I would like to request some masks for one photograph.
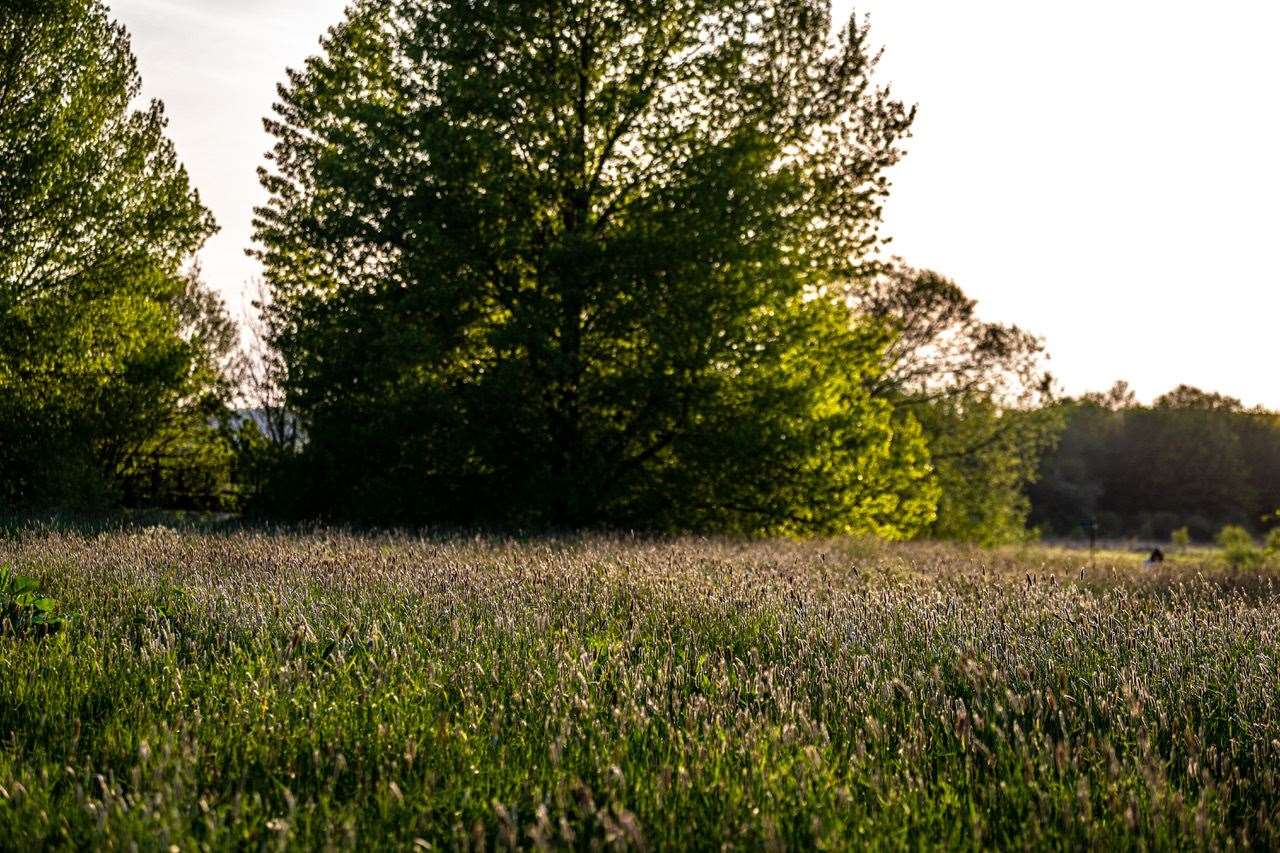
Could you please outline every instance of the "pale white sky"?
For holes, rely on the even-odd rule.
[[[860,0],[855,7],[872,15],[873,38],[887,49],[879,78],[921,108],[908,158],[896,170],[885,226],[894,253],[955,278],[991,319],[1017,323],[1045,337],[1066,391],[1100,390],[1124,377],[1147,399],[1182,381],[1280,409],[1280,333],[1280,96],[1280,3],[1270,0],[1078,0],[1072,3],[1017,0]],[[345,0],[113,0],[113,12],[132,32],[147,95],[165,100],[178,152],[223,229],[201,254],[206,275],[240,312],[247,284],[259,271],[242,250],[250,243],[252,207],[263,198],[254,173],[271,141],[260,128],[285,70],[315,51],[322,30],[341,19]],[[856,4],[837,0],[842,15]]]

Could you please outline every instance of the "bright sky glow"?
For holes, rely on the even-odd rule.
[[[895,254],[953,277],[992,319],[1016,323],[1047,338],[1054,371],[1067,391],[1101,390],[1123,377],[1147,400],[1183,381],[1280,410],[1280,257],[1280,101],[1274,90],[1280,78],[1280,4],[1263,0],[1082,0],[1073,4],[998,0],[861,0],[856,9],[871,14],[873,39],[886,48],[879,78],[921,108],[907,160],[896,169],[885,229]],[[112,11],[131,30],[147,96],[165,100],[180,158],[223,229],[201,253],[207,279],[223,291],[237,315],[246,310],[244,295],[259,269],[242,251],[251,241],[251,208],[263,199],[254,174],[271,142],[261,128],[284,72],[315,52],[320,34],[343,16],[341,0],[117,0]],[[854,3],[838,0],[836,9],[846,16]]]

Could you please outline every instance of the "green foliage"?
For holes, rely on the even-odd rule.
[[[33,577],[17,574],[10,567],[0,564],[0,637],[8,635],[21,637],[32,636],[45,636],[57,632],[74,621],[74,617],[58,612],[60,603],[40,592],[38,580]]]
[[[308,440],[292,481],[274,491],[300,498],[299,512],[369,520],[551,526],[606,525],[789,533],[856,532],[909,536],[930,522],[936,493],[918,425],[867,393],[884,341],[877,330],[852,328],[840,297],[823,286],[853,275],[874,245],[887,167],[896,162],[913,113],[869,81],[874,62],[865,27],[853,22],[833,44],[827,4],[805,0],[695,0],[542,4],[364,0],[355,4],[303,71],[291,75],[269,129],[277,139],[256,228],[270,287],[269,338],[285,360],[285,387]]]
[[[933,537],[993,545],[1026,539],[1030,504],[1024,490],[1037,476],[1039,459],[1055,442],[1063,423],[1059,412],[1048,405],[1051,379],[1044,369],[1043,342],[1016,327],[985,322],[977,317],[976,304],[953,282],[933,272],[915,270],[896,260],[868,285],[853,286],[848,295],[858,314],[886,325],[893,337],[882,358],[884,369],[868,383],[874,397],[891,402],[899,419],[918,419],[924,430],[941,495],[935,522],[920,532]]]
[[[597,538],[538,540],[359,538],[328,530],[308,536],[212,535],[148,529],[89,536],[33,533],[0,541],[0,559],[25,573],[57,560],[50,591],[79,610],[80,623],[53,643],[0,640],[0,834],[6,848],[179,849],[465,848],[842,849],[895,846],[930,849],[1275,849],[1280,840],[1280,663],[1265,639],[1280,630],[1276,578],[1180,560],[1153,574],[1134,560],[1079,578],[1080,556],[967,550],[939,546]]]
[[[1265,542],[1265,550],[1269,556],[1280,556],[1280,528],[1274,528],[1268,532]]]
[[[1171,540],[1172,544],[1180,549],[1184,550],[1190,545],[1191,539],[1190,532],[1187,527],[1183,526],[1174,530],[1171,535]]]
[[[1238,568],[1250,568],[1255,567],[1262,562],[1264,555],[1261,550],[1257,548],[1252,535],[1242,527],[1234,525],[1227,525],[1220,530],[1217,537],[1217,542],[1223,552],[1223,556],[1231,566]]]
[[[1062,422],[1056,409],[1004,407],[988,398],[934,401],[920,417],[925,426],[941,492],[937,521],[926,532],[933,538],[975,542],[988,546],[1022,541],[1035,533],[1027,527],[1031,507],[1025,488],[1037,478],[1039,459],[1055,444]]]
[[[198,268],[185,277],[184,288],[168,307],[174,316],[165,331],[166,341],[184,372],[166,378],[166,384],[154,388],[150,407],[154,417],[144,428],[131,430],[132,441],[126,463],[116,467],[127,504],[134,506],[159,506],[174,509],[223,510],[234,508],[238,502],[237,486],[232,482],[234,453],[228,407],[241,369],[238,330],[219,297],[200,281]]]
[[[53,0],[41,3],[7,4],[0,13],[0,502],[8,506],[83,508],[115,502],[147,449],[170,441],[205,442],[210,406],[226,389],[208,355],[208,320],[222,310],[207,299],[190,313],[193,280],[181,274],[182,264],[214,229],[164,133],[165,121],[160,103],[135,111],[140,85],[127,35],[97,0]]]

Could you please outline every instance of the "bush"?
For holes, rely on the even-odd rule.
[[[1268,555],[1280,555],[1280,528],[1273,528],[1267,535],[1265,541],[1265,550]]]
[[[1172,544],[1181,550],[1185,550],[1189,546],[1191,539],[1189,528],[1185,526],[1173,530],[1171,537]]]
[[[1242,527],[1235,525],[1226,525],[1220,531],[1217,537],[1217,542],[1223,550],[1223,555],[1229,564],[1235,568],[1246,568],[1256,566],[1262,562],[1264,555],[1256,546],[1252,535]]]

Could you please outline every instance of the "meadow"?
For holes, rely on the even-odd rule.
[[[1127,555],[1025,549],[1001,551],[847,541],[785,542],[588,536],[523,540],[304,533],[178,531],[161,527],[96,533],[20,528],[0,537],[0,564],[40,584],[29,610],[74,617],[54,633],[36,629],[11,600],[0,637],[0,847],[126,849],[435,848],[716,849],[807,848],[1275,848],[1280,842],[1280,590],[1271,570],[1236,571],[1202,553],[1148,568]]]

